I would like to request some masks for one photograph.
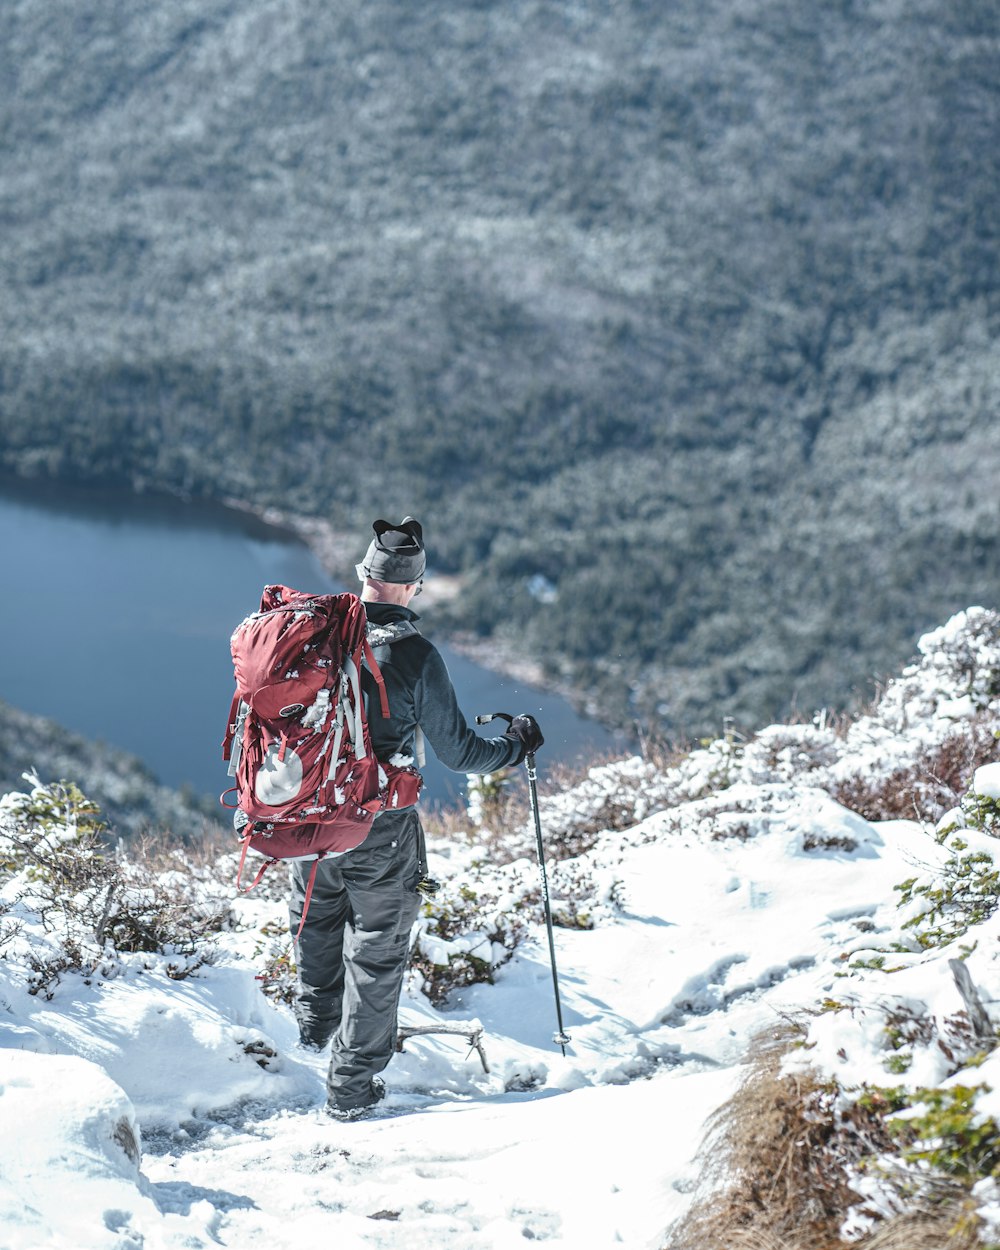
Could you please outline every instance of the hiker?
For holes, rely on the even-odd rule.
[[[320,860],[298,946],[299,989],[295,1007],[302,1047],[320,1052],[332,1040],[327,1109],[336,1118],[355,1119],[384,1097],[385,1087],[379,1075],[395,1052],[398,1004],[409,955],[410,932],[422,898],[417,889],[427,874],[424,832],[415,806],[380,812],[364,842],[352,851]],[[502,736],[486,739],[473,732],[461,711],[445,664],[437,649],[417,632],[410,602],[422,587],[426,565],[421,525],[410,516],[396,525],[378,519],[364,560],[357,566],[372,646],[384,679],[390,715],[382,717],[376,682],[366,669],[361,675],[373,752],[381,762],[400,763],[419,754],[421,735],[427,738],[441,762],[458,773],[488,773],[517,764],[544,742],[538,725],[531,715],[516,716]],[[291,866],[290,920],[293,933],[300,925],[312,862],[294,861]]]

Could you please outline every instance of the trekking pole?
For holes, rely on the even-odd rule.
[[[560,1046],[563,1056],[571,1039],[564,1030],[557,971],[552,917],[547,876],[545,866],[543,843],[537,791],[537,773],[534,752],[527,752],[524,760],[528,777],[530,801],[535,827],[537,852],[548,941],[558,1030],[553,1036],[553,1042]],[[513,717],[504,712],[476,716],[476,724],[485,724],[498,718],[512,724]]]

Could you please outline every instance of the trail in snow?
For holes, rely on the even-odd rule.
[[[413,1038],[386,1071],[391,1090],[381,1117],[344,1125],[322,1115],[324,1059],[297,1053],[291,1014],[268,1003],[253,985],[254,966],[234,949],[226,962],[177,984],[149,972],[90,987],[67,983],[48,1005],[26,996],[17,1003],[21,1045],[86,1055],[132,1097],[145,1139],[142,1180],[159,1220],[118,1198],[114,1221],[82,1178],[33,1175],[51,1239],[34,1241],[35,1230],[9,1228],[11,1247],[58,1245],[61,1236],[83,1247],[178,1246],[300,1247],[335,1235],[341,1246],[486,1248],[537,1240],[576,1249],[651,1245],[684,1209],[698,1177],[694,1157],[704,1118],[731,1090],[750,1034],[831,987],[845,939],[857,933],[852,915],[874,924],[906,857],[907,829],[872,832],[857,853],[802,853],[793,815],[786,825],[754,840],[703,844],[660,838],[661,815],[638,827],[635,847],[615,854],[623,908],[618,922],[594,931],[558,931],[558,958],[571,1048],[565,1060],[549,1040],[554,1025],[550,975],[542,939],[534,942],[498,973],[497,984],[466,989],[449,1015],[482,1020],[491,1073],[458,1037]],[[243,902],[248,929],[229,938],[237,949],[280,910],[280,903]],[[413,994],[403,1002],[404,1023],[439,1015]],[[262,1067],[245,1049],[255,1042],[275,1053]],[[74,1197],[68,1210],[57,1197],[68,1185]]]

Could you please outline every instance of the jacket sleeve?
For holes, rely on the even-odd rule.
[[[457,772],[474,773],[489,773],[513,763],[520,753],[518,744],[503,736],[484,738],[471,729],[458,704],[457,697],[446,664],[437,649],[429,646],[415,691],[415,706],[417,721],[439,760],[447,767]]]

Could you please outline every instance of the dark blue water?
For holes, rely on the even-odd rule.
[[[261,587],[272,582],[316,592],[344,589],[331,581],[309,550],[291,536],[241,514],[206,505],[61,487],[4,483],[0,488],[0,567],[3,571],[0,697],[17,707],[53,718],[66,727],[138,755],[164,783],[215,796],[228,785],[220,747],[233,689],[229,637],[237,622],[259,606]],[[467,716],[498,710],[535,714],[547,740],[538,762],[586,760],[619,745],[604,728],[577,715],[565,700],[479,667],[439,642]],[[429,802],[450,800],[464,792],[464,779],[439,765],[428,748],[425,796]],[[432,634],[433,608],[424,617],[424,631]],[[369,519],[359,522],[362,549]]]

